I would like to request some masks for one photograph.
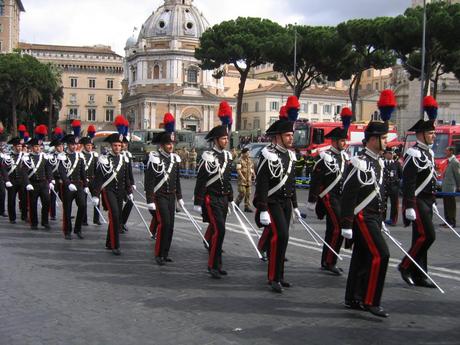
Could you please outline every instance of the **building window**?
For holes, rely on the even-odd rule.
[[[135,67],[133,67],[131,72],[132,74],[132,80],[133,82],[137,80],[137,68]]]
[[[107,103],[113,103],[113,96],[111,95],[107,95]]]
[[[339,104],[337,107],[336,105],[336,110],[335,114],[340,114],[341,112],[341,107]]]
[[[302,103],[301,106],[301,112],[308,113],[308,104],[306,103]]]
[[[379,90],[379,84],[377,83],[375,83],[375,89],[378,90]]]
[[[367,70],[367,77],[371,77],[371,70],[369,70],[371,69]]]
[[[88,114],[87,121],[91,122],[95,122],[96,120],[96,109],[88,109]]]
[[[278,111],[279,105],[279,103],[275,101],[276,102],[270,102],[270,110],[273,111]]]
[[[326,114],[331,114],[331,105],[324,105],[323,108],[323,113]]]
[[[313,104],[313,114],[318,114],[318,105],[317,104]]]
[[[70,94],[70,103],[72,104],[76,104],[77,100],[77,95],[75,94]]]
[[[89,79],[89,88],[95,88],[96,86],[96,80],[94,79]]]
[[[78,117],[78,108],[69,108],[69,118],[72,119],[77,119]]]
[[[4,8],[5,4],[4,6],[4,1],[2,0],[0,0],[0,16],[3,16],[4,14]]]
[[[4,32],[3,31],[3,24],[0,23],[0,33]]]
[[[3,43],[4,42],[0,41],[0,52],[3,51]]]
[[[242,106],[242,112],[248,112],[248,103],[243,103]]]
[[[90,104],[94,104],[95,102],[95,95],[89,95],[88,98],[88,103]]]
[[[113,122],[114,120],[114,110],[112,109],[107,109],[106,112],[105,121],[108,122]]]
[[[253,128],[256,129],[260,128],[260,120],[257,118],[253,120]]]
[[[109,89],[113,89],[114,87],[114,81],[112,80],[107,80],[107,88]]]
[[[259,102],[255,102],[255,112],[259,112]],[[256,128],[255,126],[254,128]]]
[[[198,79],[198,71],[196,69],[192,68],[187,71],[187,79],[188,83],[191,83],[196,84]]]
[[[247,127],[247,119],[244,119],[243,122],[243,129],[245,129],[246,131]]]
[[[153,79],[160,79],[160,67],[157,65],[155,65],[153,69]]]
[[[70,79],[71,83],[71,88],[77,88],[78,86],[78,79],[76,78],[72,78]]]

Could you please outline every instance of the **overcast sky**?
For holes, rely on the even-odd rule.
[[[22,0],[27,12],[22,14],[21,23],[21,41],[32,43],[41,43],[71,45],[88,45],[99,44],[110,45],[118,53],[123,55],[123,50],[126,40],[132,33],[134,27],[140,28],[151,13],[162,4],[163,0],[57,0]],[[268,18],[283,24],[294,23],[314,25],[336,24],[349,19],[356,18],[382,16],[391,16],[403,13],[406,8],[410,6],[411,0],[195,0],[194,4],[200,9],[211,24],[216,24],[224,20],[233,19],[239,16],[254,16]]]

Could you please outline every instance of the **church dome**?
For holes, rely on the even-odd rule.
[[[160,37],[186,37],[198,39],[202,36],[203,32],[210,26],[208,22],[200,11],[192,4],[194,0],[165,0],[164,4],[157,9],[147,20],[142,27],[140,32],[139,39],[146,39]]]
[[[134,35],[130,37],[129,37],[127,41],[126,40],[125,49],[130,49],[136,46],[137,42],[137,40],[134,36]]]

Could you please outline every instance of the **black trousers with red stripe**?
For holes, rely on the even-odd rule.
[[[427,255],[429,249],[436,239],[436,236],[432,219],[433,215],[433,208],[432,206],[434,201],[430,198],[416,198],[416,220],[412,222],[412,244],[410,249],[408,252],[423,269],[424,269],[426,273],[428,268]],[[401,263],[401,267],[410,272],[414,280],[418,280],[425,279],[425,277],[413,263],[406,257],[404,257]]]
[[[28,192],[29,204],[30,219],[30,223],[33,227],[38,225],[38,209],[37,211],[38,198],[40,198],[41,204],[41,224],[46,225],[50,222],[48,217],[50,200],[49,185],[47,181],[43,181],[45,182],[32,183],[34,190]]]
[[[55,192],[54,194],[51,190],[50,192],[50,209],[49,207],[50,213],[49,211],[51,219],[52,218],[56,218],[57,211],[56,213],[57,206],[57,203],[60,202],[57,198]],[[55,191],[59,196],[62,201],[61,186],[61,185],[63,183],[56,179],[55,181],[56,183],[54,189]]]
[[[271,223],[267,228],[269,232],[268,241],[268,280],[278,282],[282,281],[284,278],[284,260],[289,238],[289,231],[290,221],[292,214],[292,203],[291,199],[285,199],[274,203],[268,202],[268,211],[270,215]]]
[[[21,212],[21,219],[27,219],[27,202],[26,204],[27,195],[26,190],[24,185],[17,184],[13,184],[13,187],[7,188],[8,196],[8,213],[10,221],[16,221],[16,194],[19,198],[19,205]],[[24,199],[24,202],[20,201]]]
[[[331,194],[328,194],[323,197],[321,201],[324,205],[326,210],[326,225],[325,242],[334,249],[335,252],[339,253],[343,242],[343,238],[341,235],[340,218],[341,202],[339,197]],[[328,267],[335,266],[337,262],[337,256],[324,244],[322,253],[321,264],[324,267]]]
[[[219,196],[206,194],[204,204],[205,221],[210,222],[205,236],[210,246],[208,264],[208,268],[213,269],[220,269],[222,265],[222,248],[226,230],[225,224],[227,217],[229,200],[227,196]]]
[[[167,258],[169,253],[170,248],[173,235],[174,226],[175,208],[176,197],[175,194],[158,194],[155,196],[156,214],[156,232],[155,255],[157,257]]]
[[[127,222],[133,207],[134,206],[132,201],[128,199],[125,204],[122,210],[122,223],[124,226]]]
[[[4,214],[5,212],[5,207],[6,191],[5,182],[2,180],[0,180],[0,216]]]
[[[107,211],[108,209],[109,221],[106,240],[106,247],[112,249],[119,249],[120,247],[119,234],[121,230],[121,212],[123,205],[123,201],[126,196],[117,191],[113,191],[109,189],[103,189],[101,193],[103,206]]]
[[[386,208],[388,197],[390,200],[390,218],[386,218],[386,219],[390,219],[393,224],[396,224],[398,220],[399,204],[399,186],[395,185],[397,186],[391,186],[387,189],[385,194],[385,198],[383,202]],[[388,214],[388,212],[385,213]]]
[[[354,244],[347,283],[345,298],[346,301],[360,301],[366,305],[373,306],[380,306],[381,298],[387,269],[389,260],[389,250],[385,240],[381,231],[381,226],[382,218],[380,214],[362,211],[355,216],[353,230],[353,234]]]
[[[87,207],[85,209],[85,214],[83,218],[83,223],[88,223],[88,216],[87,218],[88,213],[87,206],[88,208],[89,204],[93,205],[92,203],[88,203],[88,197],[87,194],[85,198]],[[95,224],[99,222],[100,221],[100,217],[95,207],[93,207],[93,223]],[[100,208],[100,202],[98,206],[98,208]]]
[[[77,206],[77,214],[75,220],[74,233],[81,233],[83,218],[85,213],[86,205],[86,195],[82,186],[77,186],[77,191],[73,192],[68,189],[68,186],[62,184],[61,191],[62,198],[63,204],[63,229],[64,235],[71,234],[72,230],[72,222],[71,218],[72,210],[72,206],[74,199]]]

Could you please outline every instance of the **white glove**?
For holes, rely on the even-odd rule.
[[[98,197],[92,197],[91,200],[94,206],[97,206],[98,205],[100,200],[99,199]]]
[[[409,208],[405,210],[405,215],[407,219],[411,221],[415,221],[417,217],[416,218],[416,213],[414,209],[413,208]]]
[[[266,211],[262,211],[260,214],[260,223],[265,226],[267,226],[271,224],[271,221],[269,213]]]
[[[9,181],[8,180],[5,184],[5,186],[8,188],[10,188],[14,185]]]
[[[55,180],[52,180],[51,182],[54,186],[56,184]]]
[[[84,191],[86,194],[90,194],[90,191],[88,187],[86,187],[85,186]]]
[[[75,192],[77,191],[77,187],[73,184],[69,184],[68,188],[70,192],[71,190],[71,192]]]
[[[314,211],[316,207],[316,203],[314,203],[308,202],[307,207],[308,210],[313,211]]]
[[[29,191],[33,191],[34,189],[34,187],[30,184],[29,183],[26,187],[26,190]]]
[[[137,186],[136,185],[132,185],[132,189],[135,190],[137,190]]]
[[[178,200],[179,205],[183,208],[185,208],[185,201],[184,203],[183,199],[179,199],[179,202]]]
[[[298,218],[302,218],[302,216],[300,210],[298,208],[294,208],[293,213],[294,211],[295,216]]]
[[[434,202],[433,205],[433,211],[435,214],[439,214],[439,211],[436,204]]]
[[[133,202],[134,201],[134,197],[132,193],[128,195],[127,198],[131,201]]]
[[[194,205],[193,210],[201,215],[202,213],[202,207],[198,205]]]
[[[147,203],[147,207],[150,211],[151,210],[155,211],[156,210],[156,206],[155,203],[149,203],[148,205]]]
[[[53,187],[55,186],[53,182],[50,182],[49,184],[49,188],[50,190],[55,188]]]
[[[352,229],[342,229],[341,232],[342,236],[347,239],[352,239],[352,235],[353,235]]]

